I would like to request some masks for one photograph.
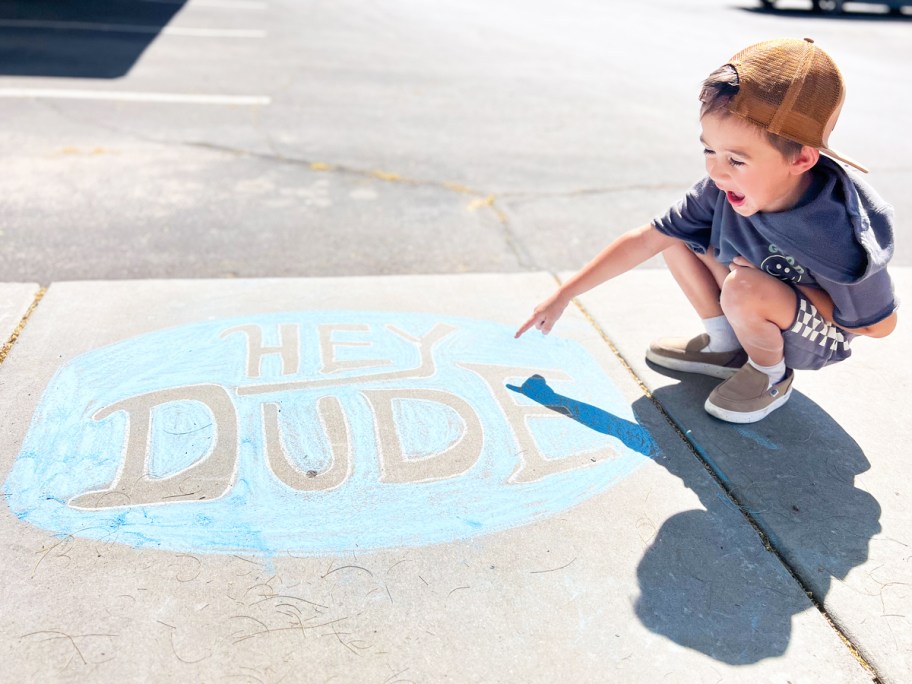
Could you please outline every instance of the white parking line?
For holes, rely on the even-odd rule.
[[[271,104],[271,98],[267,96],[248,96],[192,94],[93,90],[56,89],[3,88],[0,91],[0,98],[41,99],[66,99],[156,103],[197,104],[247,106],[265,106]]]
[[[125,33],[156,34],[195,37],[232,38],[244,38],[261,39],[267,37],[267,32],[260,30],[245,30],[223,29],[147,26],[119,24],[108,24],[85,22],[68,22],[29,20],[0,20],[0,28],[14,28],[108,32]]]

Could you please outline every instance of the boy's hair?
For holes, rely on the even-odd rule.
[[[739,91],[739,77],[737,71],[730,65],[724,65],[710,74],[703,82],[700,94],[701,107],[700,114],[701,120],[706,114],[718,113],[728,116],[735,116],[728,109],[728,104]],[[766,135],[769,143],[787,159],[793,159],[802,149],[802,144],[771,132],[761,127],[756,127]]]
[[[845,94],[844,82],[837,66],[830,56],[814,44],[813,39],[779,39],[761,42],[738,52],[721,68],[715,71],[704,83],[700,99],[704,102],[702,116],[713,110],[735,115],[765,131],[773,145],[788,157],[802,146],[812,147],[829,156],[866,171],[863,166],[838,153],[828,146],[828,138],[840,113]]]

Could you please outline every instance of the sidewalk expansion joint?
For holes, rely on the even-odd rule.
[[[715,483],[724,493],[729,503],[736,508],[758,536],[765,549],[773,555],[800,588],[855,659],[871,678],[875,684],[883,684],[883,680],[878,672],[853,641],[845,630],[828,611],[820,598],[815,596],[810,586],[801,576],[799,572],[788,560],[785,554],[772,540],[761,524],[728,484],[722,474],[715,469],[700,447],[690,436],[690,431],[686,431],[679,425],[636,373],[604,330],[581,302],[574,298],[574,304],[593,327],[619,361],[623,368],[628,372],[647,398],[683,442],[688,450],[697,460]],[[560,285],[561,281],[556,274],[551,275]]]
[[[36,294],[31,304],[21,319],[19,323],[8,340],[0,348],[0,365],[4,362],[17,340],[32,314],[46,293],[46,288],[40,288]]]

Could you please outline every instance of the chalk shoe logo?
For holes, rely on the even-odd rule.
[[[320,553],[444,542],[527,523],[569,508],[611,485],[642,463],[655,446],[597,363],[576,343],[555,338],[513,342],[510,329],[492,322],[414,314],[346,311],[281,313],[202,323],[151,333],[92,351],[72,360],[58,371],[43,396],[4,490],[10,507],[22,520],[61,534],[105,539],[138,547],[230,553]]]

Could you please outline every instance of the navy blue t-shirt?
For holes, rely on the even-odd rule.
[[[662,233],[682,240],[695,252],[704,253],[710,249],[720,263],[729,264],[735,256],[743,257],[759,268],[785,282],[822,289],[828,293],[834,302],[834,320],[840,327],[855,328],[869,326],[889,316],[897,307],[892,281],[885,267],[893,252],[892,227],[892,209],[865,183],[828,158],[822,157],[812,170],[812,184],[796,205],[787,211],[769,213],[759,212],[749,217],[739,215],[709,177],[701,179],[665,215],[654,220],[653,225]]]

